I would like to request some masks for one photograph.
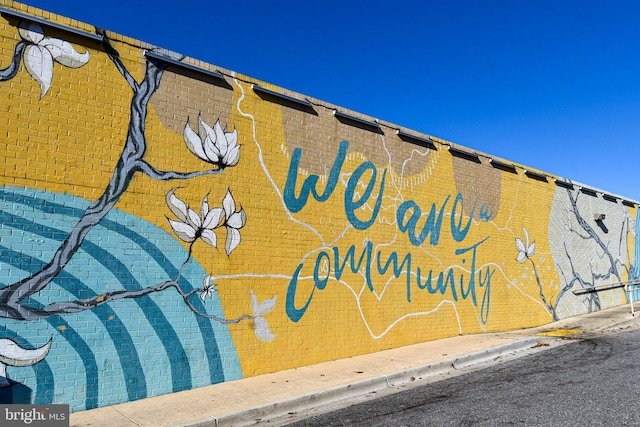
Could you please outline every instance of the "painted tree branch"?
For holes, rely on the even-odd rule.
[[[159,171],[143,160],[147,149],[145,134],[146,116],[150,99],[159,86],[163,71],[163,64],[147,61],[144,79],[138,84],[120,59],[118,53],[109,43],[108,39],[104,37],[104,49],[113,64],[133,91],[130,107],[130,118],[126,140],[112,176],[102,195],[98,199],[91,203],[64,241],[59,246],[49,263],[39,271],[17,282],[0,289],[0,317],[22,320],[33,320],[60,314],[75,313],[92,309],[106,303],[123,299],[136,298],[173,288],[181,295],[189,308],[199,316],[208,318],[221,323],[234,323],[253,317],[246,315],[230,320],[202,312],[193,303],[190,298],[203,289],[197,289],[185,294],[178,284],[178,278],[137,290],[126,290],[104,293],[95,297],[65,302],[55,302],[43,307],[25,304],[25,300],[47,287],[51,282],[65,267],[80,248],[87,234],[106,217],[129,187],[135,174],[140,171],[155,180],[184,179],[213,174],[220,174],[225,166],[215,165],[216,169],[199,172],[183,173],[168,171]],[[25,48],[25,44],[22,40],[16,47],[12,63],[7,69],[0,71],[0,78],[8,79],[16,75],[21,56]],[[192,255],[190,251],[187,262]]]
[[[618,282],[622,282],[618,268],[627,268],[620,260],[615,258],[606,244],[582,216],[577,205],[579,193],[574,197],[571,191],[567,188],[567,196],[571,205],[565,208],[567,213],[571,213],[575,218],[580,228],[575,230],[569,223],[569,231],[583,241],[594,241],[600,250],[597,254],[598,258],[608,260],[609,267],[602,273],[591,270],[591,276],[590,281],[584,279],[576,269],[566,243],[563,244],[564,254],[569,263],[571,270],[571,277],[567,277],[561,265],[556,262],[556,267],[560,273],[564,284],[561,288],[553,304],[549,302],[543,292],[542,286],[534,262],[530,259],[532,263],[541,301],[552,315],[554,320],[558,320],[557,311],[558,306],[565,294],[578,284],[583,288],[595,287],[596,281],[610,279],[613,275]],[[596,293],[591,293],[589,297],[589,311],[601,309],[600,296]],[[628,219],[621,225],[621,231],[618,250],[622,251],[622,247],[626,234]],[[524,257],[523,248],[519,257]]]
[[[20,60],[21,60],[26,44],[23,40],[17,43],[17,44],[14,50],[14,55],[13,55],[11,64],[6,68],[0,71],[0,81],[5,81],[10,79],[14,77],[17,73],[19,69]]]
[[[544,305],[552,316],[553,320],[557,320],[557,318],[554,306],[549,303],[545,297],[543,289],[535,263],[532,258],[528,258],[532,265],[534,274],[539,291],[539,296]]]
[[[89,231],[100,222],[111,210],[129,186],[136,170],[137,162],[144,156],[146,149],[146,143],[144,135],[147,106],[152,95],[159,85],[162,70],[151,63],[147,63],[147,70],[142,84],[135,87],[130,109],[130,120],[128,133],[123,151],[118,161],[112,177],[101,197],[90,205],[69,234],[53,255],[52,260],[40,271],[25,278],[0,290],[0,307],[8,307],[0,310],[0,315],[7,313],[11,318],[30,319],[36,314],[33,308],[23,305],[22,301],[43,289],[61,272],[80,247]],[[129,74],[116,56],[109,54],[127,81]]]
[[[579,211],[577,205],[578,194],[575,199],[574,199],[569,189],[566,190],[573,209],[573,212],[579,224],[588,234],[590,239],[593,239],[602,250],[604,255],[608,258],[610,267],[608,271],[615,276],[618,282],[623,282],[617,268],[617,264],[614,258],[605,244],[600,238],[592,227],[584,220]]]
[[[565,284],[559,293],[558,297],[556,299],[555,307],[557,307],[563,295],[574,287],[577,282],[583,289],[586,288],[592,287],[596,284],[594,282],[590,282],[582,278],[582,276],[577,272],[566,244],[563,245],[566,257],[568,259],[571,270],[572,277],[568,281],[565,277]],[[593,293],[588,296],[589,300],[590,312],[595,305],[596,310],[600,310],[600,299],[598,293]],[[558,268],[562,273],[563,277],[565,276],[564,272],[558,264]]]
[[[182,297],[188,307],[197,315],[201,317],[210,319],[223,324],[234,324],[246,319],[252,319],[254,317],[246,314],[234,319],[228,319],[204,312],[198,309],[190,299],[203,289],[194,289],[186,294],[179,285],[177,280],[168,280],[157,285],[130,291],[124,290],[104,293],[91,298],[83,299],[72,301],[52,303],[42,308],[31,308],[29,321],[49,317],[55,315],[78,313],[87,310],[93,309],[102,305],[120,300],[126,299],[137,298],[155,293],[164,291],[170,288],[174,288]],[[0,317],[7,317],[5,313],[0,310]]]
[[[162,171],[158,170],[142,160],[137,162],[136,169],[152,178],[156,180],[189,179],[202,176],[219,174],[223,172],[224,168],[221,168],[209,170],[192,172],[186,172],[184,173],[172,171]]]

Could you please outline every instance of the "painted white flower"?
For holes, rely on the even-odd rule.
[[[522,263],[527,259],[534,255],[535,251],[535,242],[530,244],[527,229],[523,228],[526,244],[520,239],[516,237],[516,247],[519,252],[518,256],[516,260],[520,263]]]
[[[241,238],[239,229],[245,225],[246,221],[246,212],[241,207],[240,211],[236,212],[235,202],[230,191],[229,190],[223,200],[223,207],[225,214],[225,225],[227,229],[226,246],[226,252],[228,256],[240,244]]]
[[[254,330],[258,338],[264,342],[272,342],[277,337],[269,329],[267,321],[263,316],[272,311],[275,306],[277,298],[277,295],[272,298],[259,303],[255,294],[252,290],[251,293],[252,298],[251,305],[251,309],[254,315]]]
[[[19,26],[18,32],[24,40],[30,43],[25,49],[23,58],[25,66],[28,72],[38,83],[41,89],[41,99],[46,94],[50,87],[53,75],[53,63],[54,61],[71,68],[78,68],[86,64],[89,60],[90,55],[88,49],[83,53],[79,53],[75,49],[69,42],[62,40],[44,36],[44,31],[38,23],[22,21]]]
[[[199,114],[198,121],[198,134],[191,128],[188,120],[184,132],[184,139],[187,146],[191,152],[203,161],[225,167],[230,166],[234,166],[239,162],[240,147],[237,142],[237,130],[230,132],[224,132],[218,119],[213,129],[205,123]]]
[[[210,208],[208,202],[208,196],[204,197],[201,207],[200,214],[193,210],[183,201],[174,194],[176,189],[174,188],[167,193],[166,200],[168,207],[178,220],[167,218],[173,230],[180,239],[190,244],[199,238],[208,244],[217,248],[217,237],[215,229],[225,225],[227,232],[225,248],[227,256],[237,248],[241,241],[240,229],[246,224],[246,214],[243,208],[236,212],[236,206],[232,194],[228,191],[223,200],[223,208]]]
[[[32,349],[28,349],[21,347],[14,341],[5,337],[4,339],[0,339],[0,387],[6,387],[11,384],[7,378],[6,369],[7,366],[22,367],[34,365],[44,359],[48,353],[52,342],[50,339],[48,343],[38,348]]]
[[[216,290],[216,287],[210,275],[206,275],[203,281],[203,289],[201,293],[200,294],[200,298],[204,303],[207,297],[211,297]]]
[[[172,213],[178,217],[179,221],[167,218],[173,230],[180,239],[189,243],[193,242],[199,238],[213,247],[217,247],[217,238],[214,229],[219,227],[224,217],[224,212],[222,208],[218,208],[210,209],[208,203],[208,197],[205,197],[202,203],[200,214],[196,213],[193,209],[189,208],[185,203],[174,194],[176,189],[171,189],[166,196],[166,201],[168,206]]]

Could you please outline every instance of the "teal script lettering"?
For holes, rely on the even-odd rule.
[[[313,286],[302,307],[297,308],[298,283],[304,264],[300,262],[288,286],[286,301],[286,313],[292,321],[297,322],[304,316],[312,301],[316,289],[324,291],[332,277],[339,281],[348,266],[352,273],[361,273],[370,292],[375,292],[372,274],[380,275],[382,283],[388,282],[385,277],[390,268],[394,278],[399,278],[403,273],[406,277],[406,300],[411,303],[412,290],[425,290],[431,294],[448,295],[454,301],[469,299],[474,306],[478,306],[477,289],[484,289],[480,307],[481,320],[485,324],[489,316],[491,279],[496,270],[489,267],[477,268],[477,250],[489,237],[465,248],[455,250],[455,256],[462,256],[461,263],[465,264],[469,255],[471,265],[468,272],[455,277],[453,267],[439,272],[419,267],[412,269],[412,253],[407,253],[400,262],[397,252],[391,252],[384,263],[380,251],[373,258],[373,243],[368,239],[360,256],[356,256],[355,244],[350,247],[342,258],[339,248],[334,246],[331,251],[320,251],[316,257],[313,274]],[[439,246],[445,215],[450,215],[450,237],[456,242],[460,243],[466,240],[476,213],[476,202],[465,224],[464,217],[464,198],[458,193],[449,209],[448,205],[451,196],[446,197],[440,207],[433,203],[425,219],[421,208],[414,200],[406,200],[399,205],[396,212],[396,223],[399,230],[406,235],[412,245],[420,247],[429,239],[430,246]],[[355,229],[366,230],[375,223],[382,205],[387,169],[383,170],[378,189],[377,196],[373,196],[379,171],[372,162],[367,161],[360,164],[349,177],[344,194],[344,212],[349,222]],[[303,182],[298,197],[296,191],[298,172],[302,151],[299,147],[293,153],[283,194],[285,205],[293,213],[301,211],[307,204],[311,195],[319,204],[328,201],[337,187],[349,145],[348,141],[342,141],[322,194],[318,189],[319,175],[310,175]],[[357,215],[372,197],[376,202],[367,218],[361,218]],[[484,204],[480,209],[479,218],[487,221],[491,216],[488,205]],[[327,271],[322,273],[322,265],[332,266]],[[362,195],[356,195],[358,188],[364,188]],[[377,270],[372,269],[375,258]]]

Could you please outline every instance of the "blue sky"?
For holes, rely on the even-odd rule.
[[[411,129],[429,134],[478,150],[636,200],[640,200],[640,173],[635,160],[640,158],[640,1],[547,0],[526,1],[380,1],[290,0],[198,1],[144,1],[30,0],[25,3],[163,47],[307,95]]]

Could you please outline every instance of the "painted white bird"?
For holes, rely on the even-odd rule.
[[[45,358],[49,351],[52,342],[52,338],[43,346],[33,349],[28,349],[21,347],[14,341],[5,337],[4,339],[0,339],[0,387],[6,387],[10,385],[10,381],[7,379],[6,372],[6,366],[21,367],[29,366],[39,362]]]

